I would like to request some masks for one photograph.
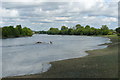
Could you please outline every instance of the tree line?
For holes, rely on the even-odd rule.
[[[34,31],[35,33],[44,34],[59,35],[107,35],[118,34],[116,35],[120,36],[120,27],[119,27],[114,30],[108,28],[107,25],[102,25],[102,26],[101,28],[97,28],[91,27],[88,25],[84,26],[86,27],[79,25],[81,24],[77,24],[75,27],[69,28],[65,26],[62,26],[60,30],[57,28],[51,28],[47,31]],[[25,27],[23,29],[21,25],[17,25],[16,27],[10,26],[1,27],[0,30],[0,31],[2,34],[1,36],[0,34],[0,38],[7,38],[16,37],[31,36],[33,35],[33,31],[29,28]]]
[[[88,25],[84,26],[86,27],[79,25],[81,24],[77,24],[75,27],[69,28],[65,26],[62,26],[60,30],[57,28],[51,28],[47,31],[40,31],[35,33],[46,34],[59,35],[89,35],[87,36],[92,35],[110,35],[115,34],[115,30],[110,29],[106,26],[108,25],[102,25],[102,27],[101,28],[97,28],[91,27]]]
[[[33,34],[32,30],[31,29],[26,27],[22,28],[22,26],[21,25],[17,25],[14,29],[14,26],[7,26],[0,28],[0,31],[2,31],[2,38],[6,38],[19,37],[28,36],[32,36]]]

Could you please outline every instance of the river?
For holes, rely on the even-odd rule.
[[[101,49],[107,47],[106,45],[100,46],[98,46],[98,45],[111,42],[110,41],[108,38],[99,37],[85,36],[75,36],[63,35],[65,36],[59,35],[46,35],[36,34],[31,37],[24,37],[14,38],[4,39],[0,39],[1,42],[2,40],[2,46],[1,44],[0,48],[2,48],[2,57],[0,57],[1,59],[2,67],[1,65],[2,70],[0,70],[3,73],[0,76],[5,77],[10,76],[14,76],[23,75],[41,73],[47,71],[51,66],[52,65],[48,63],[50,62],[57,61],[66,59],[82,57],[88,55],[85,51],[90,50],[97,49]],[[41,44],[37,44],[35,43],[39,41],[44,42]],[[50,41],[52,41],[52,44],[49,44]]]

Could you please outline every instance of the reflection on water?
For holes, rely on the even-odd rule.
[[[62,60],[64,59],[75,58],[85,56],[88,54],[84,52],[87,50],[95,49],[104,48],[107,46],[97,46],[97,45],[110,42],[108,38],[95,37],[85,36],[70,36],[52,35],[42,35],[36,34],[31,37],[14,38],[8,39],[2,39],[3,45],[2,43],[2,47],[1,45],[3,51],[2,54],[2,70],[3,70],[2,74],[3,78],[5,76],[15,76],[20,75],[31,74],[43,72],[48,70],[51,65],[47,63],[54,61]],[[35,43],[39,41],[43,42],[45,42],[41,44],[37,44]],[[49,44],[50,41],[54,42],[52,43],[54,44]]]

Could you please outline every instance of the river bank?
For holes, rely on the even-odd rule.
[[[59,61],[51,62],[52,66],[48,71],[40,74],[28,75],[24,76],[12,77],[9,78],[117,78],[118,76],[118,43],[119,45],[118,37],[116,36],[104,36],[102,37],[107,37],[111,39],[112,43],[106,44],[109,46],[106,48],[102,49],[92,50],[86,51],[89,55],[85,57],[72,59],[65,60]]]

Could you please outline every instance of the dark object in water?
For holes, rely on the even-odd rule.
[[[50,41],[50,44],[52,44],[52,41]]]
[[[36,44],[41,43],[43,42],[36,42]]]
[[[40,41],[36,42],[36,44],[37,44],[46,43],[44,42],[38,42]],[[46,44],[52,44],[52,41],[49,41],[51,42]]]

